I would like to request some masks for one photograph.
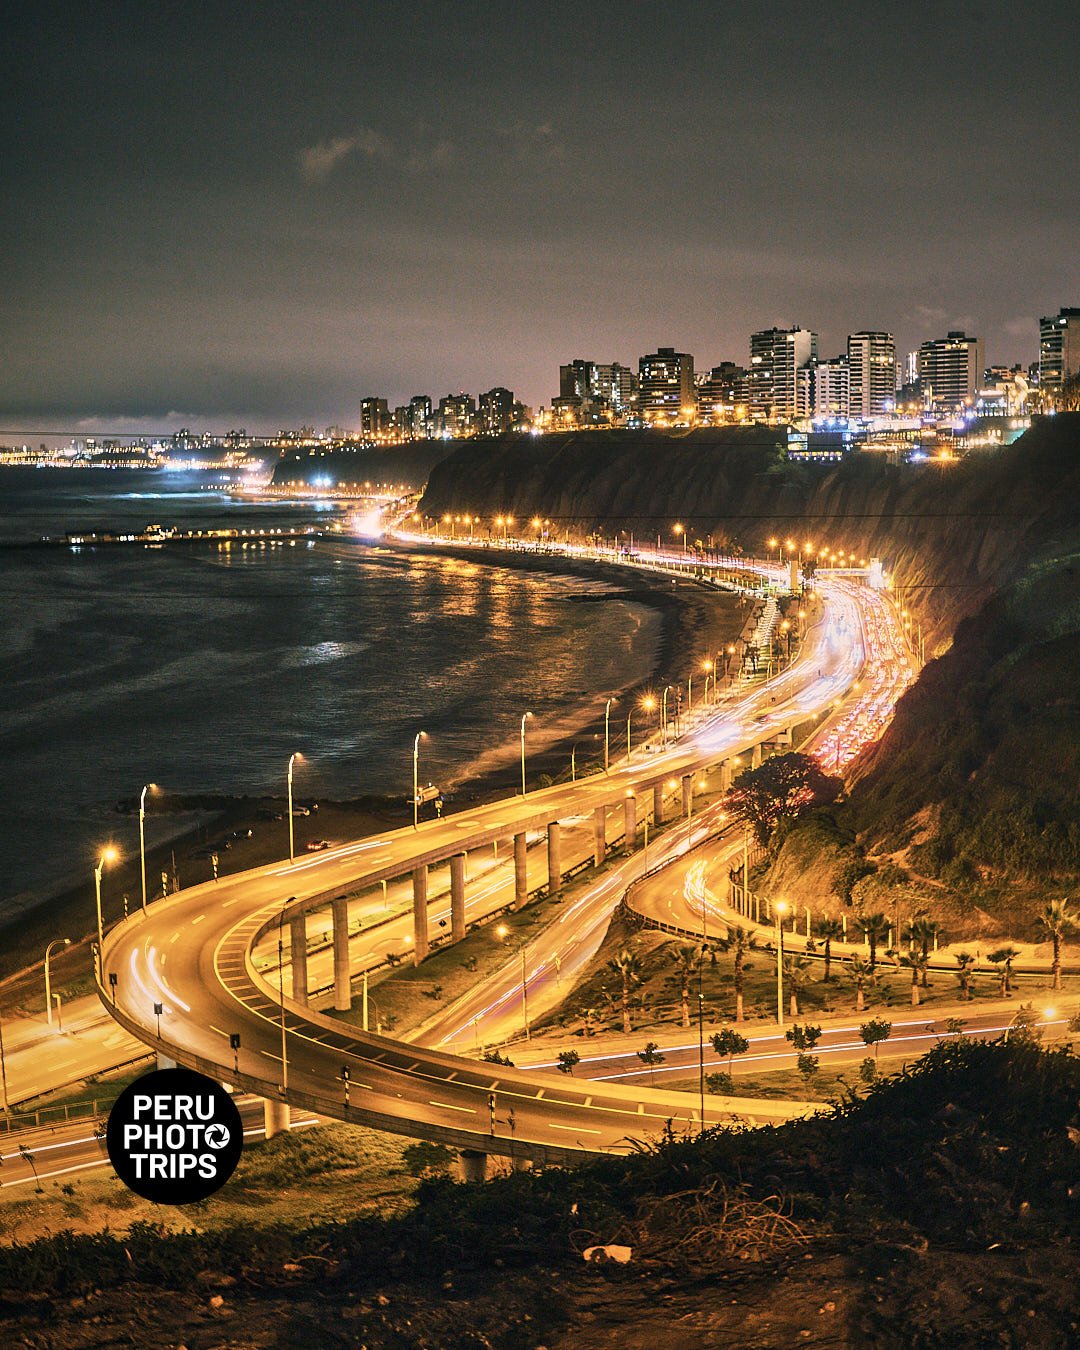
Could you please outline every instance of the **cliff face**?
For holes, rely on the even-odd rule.
[[[679,437],[650,433],[587,433],[540,439],[510,437],[463,445],[433,471],[421,511],[548,518],[556,529],[672,537],[673,522],[685,524],[689,540],[759,552],[773,534],[881,558],[926,634],[930,663],[900,704],[890,729],[858,766],[847,803],[806,822],[776,844],[763,889],[814,904],[839,906],[833,880],[838,864],[876,856],[880,870],[857,883],[855,904],[930,908],[955,931],[1011,923],[1016,934],[1029,922],[1032,899],[1080,876],[1080,516],[1080,415],[1041,420],[1013,446],[957,462],[896,466],[862,453],[836,465],[787,462],[773,432],[758,428],[701,432]]]
[[[769,536],[806,540],[866,556],[880,556],[904,590],[904,599],[929,635],[928,650],[945,648],[960,617],[973,612],[1029,559],[1046,555],[1074,536],[1080,517],[1080,417],[1072,415],[1041,421],[1008,449],[941,464],[894,465],[869,454],[852,455],[842,463],[819,464],[785,461],[783,434],[769,428],[721,428],[675,436],[652,432],[586,432],[540,438],[509,436],[465,443],[433,469],[420,509],[435,518],[448,511],[489,517],[508,512],[523,520],[538,514],[560,529],[619,531],[645,540],[659,532],[671,543],[673,522],[684,523],[689,539],[759,552]]]
[[[425,441],[407,445],[382,448],[347,446],[334,448],[302,447],[282,451],[272,475],[272,481],[275,486],[304,485],[323,480],[341,487],[354,487],[369,483],[403,485],[413,490],[421,489],[437,463],[448,454],[448,443],[444,441]]]

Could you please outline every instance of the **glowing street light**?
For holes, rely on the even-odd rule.
[[[142,907],[145,912],[147,906],[146,858],[145,853],[145,803],[147,792],[156,789],[156,785],[152,783],[144,786],[140,792],[139,809],[140,859],[141,881],[141,893]]]
[[[110,845],[103,849],[94,870],[97,922],[99,950],[103,942],[103,927],[101,897],[101,886],[102,874],[106,863],[114,862],[119,856],[116,848]]]
[[[686,548],[686,535],[684,526],[680,523],[675,523],[673,526],[673,533],[677,536],[682,538],[682,546],[685,554]]]
[[[414,738],[413,755],[413,822],[414,830],[418,828],[419,789],[418,774],[419,744],[421,739],[426,737],[427,733],[422,730],[417,732]]]
[[[521,788],[523,798],[526,794],[526,756],[525,729],[526,721],[534,715],[528,711],[522,715],[520,727],[521,765]]]
[[[53,947],[60,945],[70,946],[71,940],[66,937],[62,939],[57,939],[49,943],[46,949],[44,964],[46,1006],[48,1026],[52,1026],[52,999],[50,975],[50,960]]]
[[[290,864],[294,862],[294,824],[293,801],[293,777],[294,761],[303,757],[299,752],[295,752],[289,757],[287,773],[289,841],[289,854]]]

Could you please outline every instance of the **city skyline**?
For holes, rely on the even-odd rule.
[[[1035,360],[1038,319],[1077,293],[1076,200],[1069,192],[1070,112],[1054,88],[1068,88],[1073,9],[990,5],[927,17],[898,36],[873,11],[838,5],[833,25],[764,4],[734,23],[697,5],[671,5],[628,20],[621,5],[505,14],[484,6],[421,6],[407,19],[383,7],[323,4],[313,16],[266,5],[257,25],[221,13],[155,12],[123,4],[16,9],[4,123],[5,223],[11,240],[4,291],[0,424],[89,420],[102,429],[169,423],[245,425],[264,432],[301,421],[348,423],[365,393],[401,403],[418,391],[508,387],[533,407],[551,398],[551,370],[577,353],[637,354],[671,342],[710,364],[743,358],[744,335],[774,325],[813,323],[823,352],[840,351],[847,332],[887,327],[902,352],[953,328],[981,333],[989,363]],[[657,59],[666,39],[678,57]]]

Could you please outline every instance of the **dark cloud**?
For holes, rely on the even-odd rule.
[[[701,364],[745,356],[749,331],[776,321],[816,326],[828,355],[854,327],[892,327],[901,349],[960,321],[980,330],[991,360],[1035,358],[1035,336],[1017,318],[1080,302],[1074,84],[1078,21],[1073,5],[983,3],[899,10],[883,3],[727,6],[695,4],[322,4],[86,3],[14,5],[0,127],[2,254],[0,285],[0,419],[36,415],[240,418],[270,430],[287,421],[354,422],[359,398],[511,385],[534,405],[552,396],[559,362],[581,354],[630,361],[661,342],[692,350]]]

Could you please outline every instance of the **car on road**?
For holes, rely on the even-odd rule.
[[[327,850],[332,847],[331,841],[324,839],[309,841],[306,846],[307,851],[312,852]]]

